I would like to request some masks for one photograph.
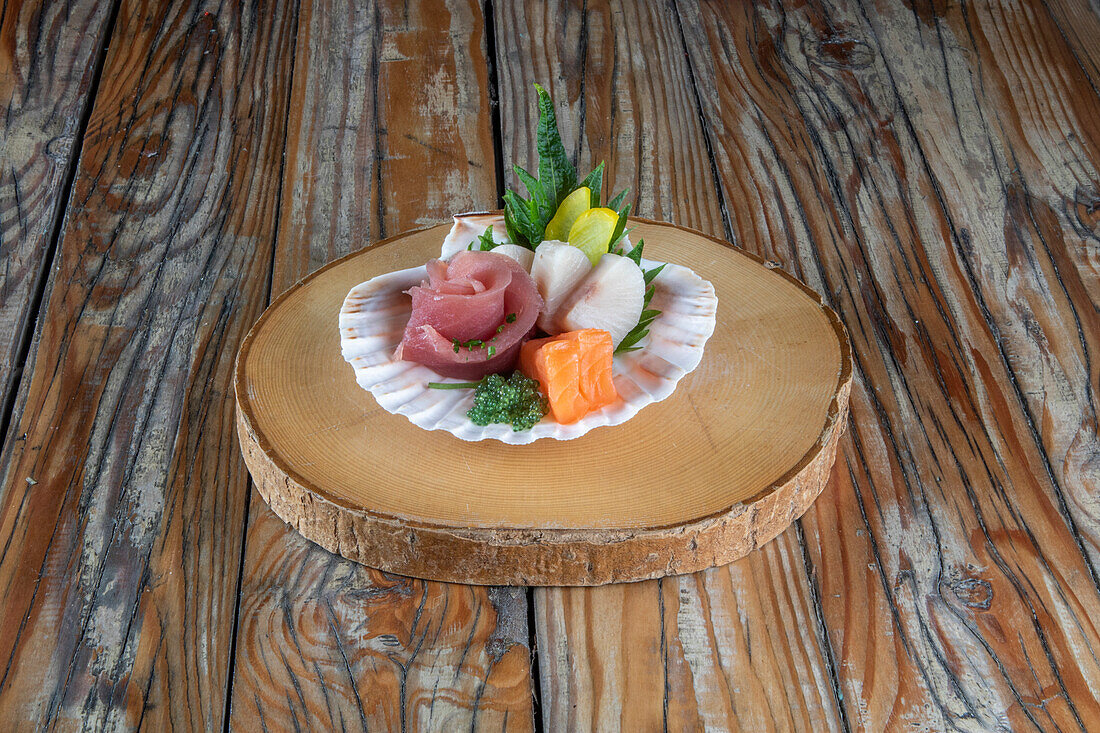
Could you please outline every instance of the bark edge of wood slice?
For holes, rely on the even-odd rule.
[[[448,224],[396,236],[322,267],[277,298],[251,329],[238,352],[235,380],[237,427],[243,457],[259,492],[276,514],[310,540],[343,557],[388,572],[434,580],[483,585],[598,585],[689,573],[732,562],[777,536],[808,509],[827,483],[847,418],[852,369],[849,341],[840,320],[807,285],[761,259],[702,233],[660,222],[632,218],[637,236],[646,238],[647,258],[686,265],[714,284],[719,298],[718,324],[698,368],[684,377],[671,397],[648,407],[622,426],[598,428],[574,441],[541,440],[520,447],[492,441],[467,443],[441,431],[422,431],[402,416],[385,413],[358,384],[340,352],[337,316],[344,297],[353,285],[381,273],[421,264],[437,254]]]

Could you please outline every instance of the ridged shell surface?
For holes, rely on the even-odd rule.
[[[493,227],[492,236],[495,242],[501,243],[508,242],[507,231],[503,215],[492,213],[476,212],[456,215],[453,217],[454,223],[443,243],[441,250],[440,258],[446,260],[458,252],[464,250],[481,236],[487,227]]]
[[[378,276],[351,289],[342,306],[339,320],[342,354],[354,369],[358,385],[372,393],[383,410],[404,416],[424,430],[444,430],[465,441],[493,439],[510,444],[526,444],[542,438],[565,440],[577,438],[597,427],[622,424],[644,407],[671,396],[679,380],[696,368],[703,357],[705,344],[714,331],[718,299],[711,284],[685,267],[668,263],[654,281],[655,291],[650,307],[661,311],[638,350],[614,357],[613,380],[621,400],[566,426],[548,416],[528,431],[516,431],[508,424],[476,425],[465,416],[473,403],[473,390],[441,390],[428,388],[428,382],[460,381],[443,378],[426,366],[393,358],[411,312],[411,298],[404,292],[428,278],[425,265]],[[660,263],[642,260],[643,269],[658,267]]]

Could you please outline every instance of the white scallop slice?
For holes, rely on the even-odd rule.
[[[644,305],[644,298],[647,287],[642,269],[631,259],[625,256],[608,253],[602,256],[598,263],[566,297],[556,321],[561,331],[572,331],[590,328],[604,329],[610,333],[615,347],[619,345],[639,321]]]
[[[546,240],[539,244],[535,251],[530,271],[544,302],[543,308],[538,318],[537,324],[543,331],[555,335],[560,332],[555,323],[560,308],[570,293],[593,269],[590,261],[585,253],[578,248],[556,240]]]
[[[467,442],[493,439],[510,444],[526,444],[542,438],[565,440],[576,439],[596,427],[622,424],[644,407],[671,396],[679,380],[699,366],[705,346],[715,327],[717,299],[712,285],[684,266],[668,264],[654,282],[656,289],[651,306],[664,312],[653,322],[640,350],[614,356],[613,378],[620,400],[570,425],[560,425],[547,416],[530,430],[517,432],[504,423],[478,427],[465,417],[473,401],[473,390],[439,390],[427,388],[428,382],[460,381],[443,378],[425,366],[392,358],[411,310],[411,299],[402,292],[427,278],[425,266],[380,275],[351,289],[340,310],[339,325],[343,357],[353,366],[358,385],[372,393],[383,410],[404,416],[425,430],[443,430]],[[650,269],[661,264],[643,260],[643,268]]]
[[[517,244],[506,243],[498,245],[491,250],[492,252],[502,254],[509,257],[519,263],[524,270],[530,273],[535,254],[532,250]]]

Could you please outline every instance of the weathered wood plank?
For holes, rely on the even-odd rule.
[[[445,730],[477,728],[526,730],[532,727],[532,705],[526,620],[526,598],[522,589],[474,587],[435,583],[380,573],[336,556],[300,537],[256,498],[251,506],[231,706],[232,728],[239,730]]]
[[[285,49],[293,45],[294,5],[168,4],[136,1],[123,3],[89,122],[57,257],[10,430],[4,446],[0,514],[0,647],[5,669],[0,680],[0,718],[13,728],[222,728],[248,477],[235,445],[231,376],[236,346],[265,303],[291,70]]]
[[[1096,40],[1100,31],[1100,10],[1095,3],[1084,0],[1033,0],[1029,4],[1039,23],[1043,24],[1047,32],[1057,36],[1053,43],[1057,48],[1056,55],[1079,69],[1087,79],[1088,86],[1095,90],[1100,89],[1100,45]],[[1037,62],[1043,59],[1030,59],[1028,64]]]
[[[21,348],[34,315],[30,311],[43,282],[43,275],[66,192],[65,182],[79,152],[79,128],[89,106],[96,61],[104,44],[113,1],[109,0],[86,0],[69,5],[49,2],[4,3],[0,18],[0,161],[0,411],[6,410],[17,388],[13,373],[18,371]]]
[[[843,728],[817,626],[806,567],[795,529],[740,562],[696,575],[622,586],[535,590],[535,613],[544,721],[549,730],[668,729],[760,730],[769,728],[831,730]],[[495,20],[501,55],[501,103],[506,164],[531,165],[534,157],[533,81],[543,83],[555,99],[567,149],[579,158],[582,176],[598,160],[607,160],[610,188],[631,187],[642,215],[670,220],[723,236],[724,228],[715,183],[675,14],[666,3],[533,3],[497,3]]]
[[[780,260],[828,296],[849,328],[860,380],[852,392],[852,439],[838,472],[838,504],[819,501],[801,522],[852,725],[877,730],[917,727],[937,729],[1086,729],[1100,719],[1097,619],[1100,599],[1089,562],[1062,509],[1064,495],[1090,498],[1088,464],[1060,459],[1076,451],[1095,456],[1093,334],[1085,337],[1071,325],[1083,310],[1095,318],[1095,269],[1051,252],[1084,247],[1070,217],[1035,203],[1066,198],[1066,182],[1095,165],[1096,100],[1048,30],[1020,34],[1032,12],[1010,21],[978,18],[1002,4],[983,5],[956,22],[937,18],[932,7],[759,7],[681,5],[698,87],[731,220],[743,243]],[[1050,67],[1030,70],[1045,89],[999,78],[1042,57]],[[999,26],[999,49],[975,42],[985,22]],[[1078,528],[1091,530],[1093,519],[1069,506]]]
[[[820,652],[802,552],[794,528],[750,556],[725,567],[681,577],[596,588],[537,588],[535,617],[545,719],[549,730],[650,730],[667,725],[668,730],[712,729],[717,730],[832,730],[844,728],[833,700],[829,673]]]
[[[266,729],[440,730],[532,727],[532,688],[525,593],[518,589],[464,587],[389,576],[334,556],[289,529],[254,493],[249,516],[232,705],[232,727],[242,730]],[[291,127],[283,186],[288,195],[282,211],[274,272],[274,295],[322,264],[390,234],[444,220],[453,212],[494,206],[495,187],[484,27],[479,5],[469,0],[412,2],[403,9],[335,0],[306,4],[300,21],[295,70]]]
[[[1049,473],[1057,498],[1064,503],[1091,561],[1094,578],[1100,559],[1100,438],[1097,434],[1100,370],[1100,215],[1100,90],[1062,35],[1063,28],[1038,2],[1018,5],[995,4],[949,9],[917,26],[893,27],[885,10],[869,11],[862,18],[887,58],[925,33],[936,33],[943,60],[932,70],[891,60],[884,67],[900,98],[897,103],[934,178],[956,250],[948,262],[958,265],[974,289],[982,317],[999,349],[988,357],[993,371],[1007,370],[1006,402],[1021,409],[1033,441],[1039,444],[1040,472]],[[1070,23],[1100,32],[1097,16],[1082,7]],[[930,109],[953,110],[934,117]],[[996,419],[991,406],[985,420]],[[1100,51],[1095,35],[1091,51]],[[938,83],[926,83],[933,73]]]

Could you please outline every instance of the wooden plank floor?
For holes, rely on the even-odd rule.
[[[330,554],[289,529],[253,491],[246,539],[231,721],[235,729],[455,730],[478,725],[494,729],[527,730],[533,725],[526,596],[522,589],[469,587],[387,576]],[[478,4],[468,1],[408,3],[401,9],[365,6],[356,0],[302,3],[291,107],[312,112],[291,117],[282,187],[285,195],[275,253],[272,298],[314,269],[373,240],[446,219],[453,206],[463,210],[486,206],[496,195],[485,33]],[[462,96],[439,96],[440,88],[466,89]]]
[[[1100,9],[1085,0],[1032,0],[962,4],[874,0],[740,3],[651,0],[302,0],[249,4],[136,0],[0,0],[0,515],[0,728],[56,730],[1100,730]],[[605,159],[609,188],[630,187],[637,213],[714,233],[781,264],[820,292],[846,324],[856,353],[851,424],[829,486],[807,514],[778,539],[733,565],[683,577],[592,589],[476,588],[383,575],[333,556],[290,531],[251,490],[233,430],[231,367],[242,336],[274,296],[323,263],[404,230],[446,220],[452,211],[491,208],[533,158],[534,82],[552,92],[568,149],[584,170]]]

